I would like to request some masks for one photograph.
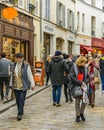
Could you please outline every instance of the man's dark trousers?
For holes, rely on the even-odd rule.
[[[26,92],[28,91],[18,90],[14,90],[14,92],[16,100],[17,107],[18,111],[18,115],[22,115],[24,110],[24,106],[26,97]]]
[[[5,95],[8,96],[9,92],[9,85],[10,77],[0,77],[0,91],[1,99],[4,99],[4,92],[3,93],[4,83],[6,87],[6,94]]]

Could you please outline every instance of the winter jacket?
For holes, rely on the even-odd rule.
[[[101,58],[99,62],[100,70],[100,74],[104,76],[104,56],[102,57]]]
[[[69,68],[68,73],[68,75],[65,71],[66,75],[64,77],[64,84],[67,84],[69,81],[69,77],[70,79],[69,74],[70,76],[71,67],[73,66],[73,62],[72,61],[68,61],[66,62]]]
[[[82,81],[78,80],[77,75],[78,77],[78,68],[76,64],[75,63],[71,69],[70,76],[70,89],[72,96],[74,92],[74,90],[76,85],[81,86],[82,85]],[[85,82],[86,86],[89,82],[89,79],[88,70],[86,66],[84,68],[84,77],[83,82]]]
[[[49,65],[49,71],[52,84],[53,85],[62,85],[64,82],[64,72],[65,70],[67,74],[69,69],[69,68],[67,64],[64,59],[60,56],[55,56],[53,57],[52,58],[52,59]]]
[[[11,61],[5,58],[1,58],[0,61],[0,77],[9,77],[10,75],[10,67]]]

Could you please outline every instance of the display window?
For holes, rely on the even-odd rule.
[[[27,62],[28,60],[28,56],[29,46],[29,42],[27,41],[23,41],[11,38],[3,37],[3,52],[6,53],[6,58],[7,58],[14,62],[15,60],[15,54],[19,52],[22,52],[24,54],[24,58]]]
[[[19,52],[20,52],[20,40],[13,39],[11,38],[3,37],[3,52],[6,53],[6,58],[10,59],[11,61],[15,61],[15,54]]]

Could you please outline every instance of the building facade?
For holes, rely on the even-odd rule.
[[[75,28],[76,32],[75,34],[76,36],[75,49],[76,47],[75,52],[78,54],[82,53],[81,52],[81,47],[83,44],[83,47],[87,47],[88,50],[89,52],[91,45],[95,52],[98,51],[100,52],[98,53],[102,53],[100,51],[102,45],[103,40],[102,37],[103,33],[102,29],[104,16],[103,15],[104,13],[102,9],[102,0],[77,0],[76,3],[76,21]],[[100,48],[100,49],[96,49],[96,47],[101,47]],[[96,46],[95,45],[95,40],[96,42]],[[99,43],[100,42],[102,43]]]

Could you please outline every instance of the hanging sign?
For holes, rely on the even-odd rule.
[[[8,7],[4,9],[3,8],[2,15],[5,19],[12,19],[18,16],[18,14],[17,10],[12,7]]]

